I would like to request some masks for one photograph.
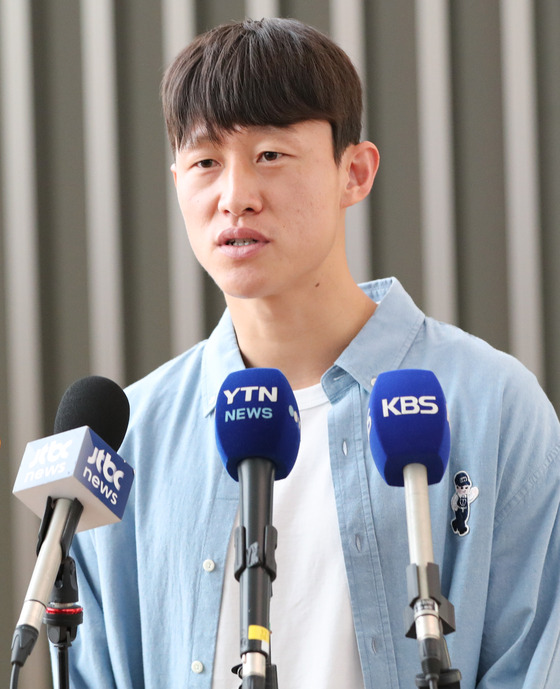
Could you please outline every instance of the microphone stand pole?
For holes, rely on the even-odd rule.
[[[434,562],[426,466],[415,462],[404,467],[404,476],[408,539],[409,545],[410,564],[407,569],[407,588],[409,599],[409,605],[405,610],[405,635],[409,638],[418,638],[422,672],[416,676],[416,686],[421,688],[437,689],[442,686],[451,689],[460,689],[461,672],[451,668],[448,650],[444,635],[455,631],[455,618],[453,605],[441,595],[439,568]]]
[[[78,598],[78,588],[75,561],[70,557],[66,557],[61,564],[53,590],[51,602],[45,613],[43,620],[47,627],[47,633],[49,640],[57,650],[58,685],[59,689],[70,689],[69,674],[68,651],[77,634],[77,629],[83,620],[83,609],[77,604]]]
[[[240,524],[235,533],[235,552],[236,556],[234,574],[240,584],[241,632],[240,647],[242,664],[232,669],[242,678],[242,689],[278,689],[276,666],[270,663],[270,599],[272,595],[272,583],[276,577],[276,567],[275,552],[277,544],[277,531],[272,524],[272,504],[274,477],[274,466],[272,462],[250,458],[240,463],[239,468],[241,496],[240,501],[241,509]],[[258,525],[265,523],[262,530]]]

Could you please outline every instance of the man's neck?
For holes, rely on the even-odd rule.
[[[375,311],[376,306],[352,280],[343,285],[337,285],[334,289],[315,287],[306,295],[285,295],[281,297],[265,299],[238,299],[225,297],[229,307],[241,353],[247,366],[278,368],[285,374],[293,389],[301,389],[318,383],[322,375],[336,360]]]

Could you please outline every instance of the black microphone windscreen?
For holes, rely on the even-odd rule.
[[[129,401],[121,387],[110,379],[100,376],[89,376],[80,379],[71,384],[62,397],[57,412],[54,424],[54,430],[55,434],[81,427],[86,425],[92,430],[114,450],[118,451],[126,432],[128,426],[130,411]]]

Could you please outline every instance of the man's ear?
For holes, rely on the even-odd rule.
[[[343,207],[348,207],[353,205],[364,199],[369,193],[373,184],[379,165],[380,157],[377,147],[372,142],[364,141],[357,144],[349,146],[343,154],[341,165],[346,171],[345,187],[342,196],[342,203]]]
[[[170,167],[171,173],[172,171],[175,187],[177,187],[177,172],[176,163],[174,162]]]

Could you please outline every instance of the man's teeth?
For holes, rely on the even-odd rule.
[[[256,243],[256,240],[247,238],[248,239],[232,239],[227,241],[227,244],[233,246],[246,246],[251,244]]]

